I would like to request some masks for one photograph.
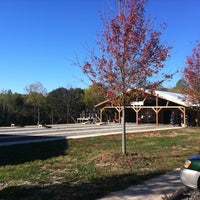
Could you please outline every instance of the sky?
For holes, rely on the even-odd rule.
[[[74,65],[77,56],[81,62],[88,54],[87,47],[91,48],[96,47],[97,35],[102,29],[102,22],[100,16],[100,11],[104,11],[113,6],[113,0],[0,0],[0,91],[11,90],[12,92],[25,93],[25,88],[34,83],[40,82],[43,86],[49,92],[60,87],[71,88],[85,88],[89,87],[90,83],[79,67]],[[179,71],[170,82],[163,83],[165,87],[174,87],[176,83],[181,77],[181,71],[185,65],[186,61],[186,57],[191,55],[193,49],[196,41],[200,39],[200,0],[148,0],[146,7],[146,15],[150,17],[156,30],[160,23],[164,22],[168,25],[162,35],[162,41],[174,48],[170,52],[170,57],[165,64],[165,71],[171,73],[179,69]]]

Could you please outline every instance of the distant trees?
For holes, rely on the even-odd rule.
[[[183,71],[182,79],[184,80],[185,84],[186,87],[184,87],[182,88],[182,92],[186,95],[189,101],[195,104],[200,104],[200,42],[197,42],[195,47],[194,47],[191,55],[187,57],[186,65]]]
[[[5,90],[0,93],[0,114],[1,112],[0,119],[0,126],[4,125],[5,126],[12,124],[10,123],[15,123],[19,125],[23,126],[25,123],[30,124],[31,119],[29,113],[27,104],[25,102],[25,95],[23,95],[15,93],[13,94],[11,90],[5,91]]]
[[[43,103],[45,103],[45,96],[47,92],[46,90],[40,82],[36,82],[38,83],[31,84],[25,88],[25,89],[28,94],[26,99],[27,103],[33,106],[33,112],[34,120],[34,124],[36,123],[36,119],[37,119],[37,123],[39,126],[40,122],[40,109]]]
[[[24,126],[26,122],[27,124],[28,122],[28,124],[32,122],[32,118],[30,114],[29,113],[29,107],[26,103],[26,100],[25,95],[15,93],[12,95],[13,101],[13,106],[12,104],[13,109],[14,117],[11,122],[14,123],[19,124],[17,125]]]
[[[166,88],[165,90],[170,92],[181,93],[182,93],[183,88],[186,87],[186,83],[183,79],[179,79],[176,84],[173,88]]]
[[[51,113],[51,119],[52,123],[70,123],[75,122],[77,117],[79,117],[80,113],[84,110],[85,110],[85,106],[83,102],[83,95],[84,91],[82,89],[78,88],[75,89],[71,88],[68,90],[64,88],[59,88],[55,90],[54,90],[48,94],[47,99],[47,103]]]
[[[150,20],[146,20],[144,7],[146,0],[118,0],[118,10],[116,16],[109,20],[104,19],[104,27],[102,32],[98,41],[99,52],[96,53],[91,50],[82,67],[85,74],[87,74],[93,84],[101,90],[109,100],[114,103],[122,106],[122,115],[125,120],[125,107],[128,96],[126,94],[129,89],[135,87],[141,87],[153,90],[158,86],[166,79],[171,77],[172,75],[160,74],[155,81],[155,76],[159,74],[160,70],[164,67],[164,62],[169,55],[169,51],[171,47],[161,43],[160,39],[162,32],[154,30],[152,25],[149,24]],[[125,121],[123,119],[122,148],[124,155],[126,152]],[[117,99],[115,97],[120,94]]]
[[[22,94],[14,93],[10,90],[6,91],[5,90],[0,93],[0,126],[9,126],[13,123],[20,126],[37,124],[39,119],[39,122],[44,124],[67,123],[72,123],[76,122],[76,118],[78,118],[83,110],[87,110],[85,104],[83,100],[84,90],[79,88],[72,88],[68,89],[64,88],[59,88],[54,90],[47,94],[46,91],[42,85],[33,83],[35,84],[31,84],[26,88],[27,92],[26,94]],[[40,115],[38,120],[38,106],[39,108]]]
[[[93,85],[89,87],[84,90],[84,95],[83,100],[87,109],[86,111],[89,112],[93,112],[94,110],[94,106],[100,102],[101,102],[106,99],[105,96],[103,96],[101,92],[98,87],[97,87]]]
[[[1,103],[0,111],[1,115],[0,116],[0,122],[4,122],[6,125],[10,123],[14,117],[15,113],[13,107],[12,108],[13,101],[12,94],[11,90],[5,91],[4,89],[0,95],[0,105]]]
[[[84,110],[86,110],[86,106],[83,100],[84,92],[84,90],[79,88],[73,89],[74,88],[70,88],[68,91],[68,102],[67,100],[68,106],[68,113],[69,123],[71,119],[71,122],[76,122],[76,118],[79,117],[80,117],[80,113]]]
[[[62,122],[66,121],[67,107],[66,102],[67,90],[64,88],[59,88],[55,90],[54,90],[47,95],[47,104],[50,110],[51,116],[51,123],[64,123]]]

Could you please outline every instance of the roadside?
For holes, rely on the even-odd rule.
[[[135,186],[128,187],[127,189],[116,192],[113,192],[104,197],[99,199],[100,200],[151,200],[160,200],[164,199],[164,197],[172,195],[175,192],[181,188],[185,188],[184,187],[180,181],[179,174],[179,169],[176,169],[176,170],[165,174],[160,176],[144,182],[144,184]]]

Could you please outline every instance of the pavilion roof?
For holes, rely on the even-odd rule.
[[[142,90],[144,93],[149,94],[155,96],[157,96],[162,99],[178,104],[182,106],[189,107],[198,106],[196,105],[195,105],[187,101],[186,100],[185,96],[184,94],[171,92],[155,90],[156,91],[151,92],[147,90]],[[108,103],[111,101],[108,99],[104,101],[99,103],[100,104],[95,105],[95,107],[103,106],[103,105]],[[130,93],[131,91],[132,90],[127,91]],[[136,89],[134,88],[134,90],[138,90]],[[141,92],[141,89],[140,90]]]

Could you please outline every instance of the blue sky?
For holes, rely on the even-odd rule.
[[[12,89],[12,92],[25,93],[24,88],[32,83],[41,82],[48,92],[60,87],[75,87],[87,88],[89,83],[86,77],[78,67],[72,64],[76,59],[76,55],[81,59],[87,55],[86,46],[94,47],[96,45],[97,33],[101,32],[102,24],[100,17],[99,12],[112,6],[113,0],[17,0],[0,0],[0,91]],[[166,63],[166,72],[174,72],[177,68],[180,72],[185,63],[186,57],[190,55],[195,43],[200,37],[200,0],[149,0],[146,9],[146,14],[152,18],[155,27],[163,21],[169,25],[163,33],[163,41],[172,46],[171,57]],[[178,73],[171,82],[166,82],[164,86],[173,87],[181,76]],[[81,82],[82,78],[85,82]]]

